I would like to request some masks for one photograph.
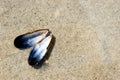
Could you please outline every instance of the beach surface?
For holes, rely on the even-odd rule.
[[[0,80],[120,80],[120,0],[0,0]],[[25,33],[34,31],[41,29],[49,29],[53,33],[56,38],[56,42],[48,62],[43,65],[40,69],[36,69],[32,67],[28,64],[28,57],[30,53],[31,49],[21,50],[17,49],[14,45],[14,39],[18,36]]]

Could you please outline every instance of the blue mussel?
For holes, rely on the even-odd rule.
[[[55,38],[52,34],[48,29],[41,29],[43,30],[39,30],[32,32],[21,35],[15,38],[14,43],[15,47],[19,48],[20,49],[26,49],[32,47],[33,47],[30,53],[28,60],[29,65],[33,66],[33,67],[37,68],[41,67],[44,62],[49,59],[51,52],[55,44]]]

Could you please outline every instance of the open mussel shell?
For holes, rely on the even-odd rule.
[[[19,36],[15,38],[14,43],[15,47],[19,48],[20,49],[24,49],[29,48],[33,46],[38,42],[42,40],[48,35],[50,34],[50,31],[47,29],[41,29],[39,30],[35,30],[37,31],[27,33]]]
[[[48,36],[40,42],[37,44],[35,46],[31,52],[29,57],[28,60],[29,65],[30,65],[36,68],[40,68],[45,61],[49,59],[50,55],[55,43],[55,37],[51,34]]]

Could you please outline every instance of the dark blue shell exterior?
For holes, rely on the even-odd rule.
[[[50,42],[49,46],[47,47],[47,51],[45,54],[42,58],[39,58],[40,55],[39,54],[42,54],[42,51],[39,51],[39,54],[38,53],[37,51],[39,50],[39,48],[37,49],[36,48],[33,48],[33,50],[30,52],[30,55],[28,59],[29,66],[30,65],[36,68],[41,67],[42,65],[45,61],[48,60],[51,54],[52,51],[55,44],[55,40],[57,39],[54,36],[52,36],[52,40]],[[38,44],[39,45],[39,44]],[[36,56],[35,56],[36,55]],[[35,56],[35,57],[34,56]]]
[[[31,44],[27,43],[29,39],[30,39],[34,38],[38,36],[38,34],[28,37],[25,36],[27,35],[21,35],[17,37],[14,41],[14,43],[15,47],[16,47],[20,49],[24,49],[29,48],[35,45],[33,44]]]
[[[19,36],[15,38],[14,43],[15,47],[19,48],[20,49],[24,49],[29,48],[35,45],[36,43],[32,41],[30,43],[30,40],[34,40],[34,39],[44,33],[41,32],[45,30],[48,31],[50,31],[48,29],[44,29],[42,30],[38,30],[34,32],[27,33]]]

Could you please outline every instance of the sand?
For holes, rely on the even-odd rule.
[[[120,0],[0,0],[0,80],[120,80]],[[50,29],[56,38],[56,43],[49,59],[48,62],[39,69],[35,69],[28,64],[27,60],[31,49],[24,50],[20,50],[14,47],[14,39],[19,35],[39,29]]]

